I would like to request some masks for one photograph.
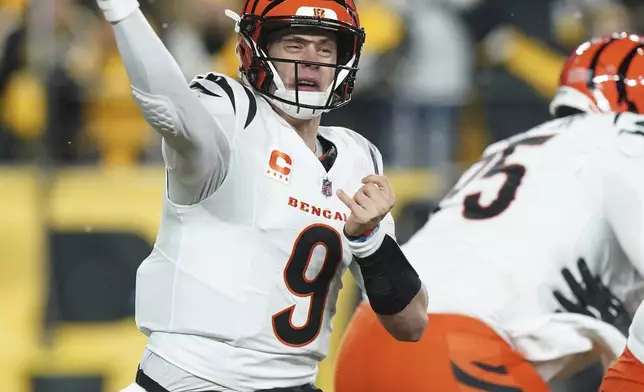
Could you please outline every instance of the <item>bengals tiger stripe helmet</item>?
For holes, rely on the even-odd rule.
[[[353,0],[246,0],[240,16],[227,9],[226,14],[236,21],[236,31],[239,35],[237,54],[241,62],[239,70],[242,80],[268,99],[272,104],[291,116],[300,119],[309,119],[347,104],[351,98],[358,69],[358,64],[365,37],[364,29],[360,25],[358,13]],[[270,33],[280,29],[298,27],[319,28],[335,32],[337,38],[338,60],[336,64],[328,64],[306,61],[272,58],[267,55],[268,37]],[[275,62],[292,63],[295,68],[296,76],[299,65],[309,65],[321,67],[331,67],[335,69],[334,80],[325,92],[300,91],[296,85],[295,90],[287,90],[274,65]]]
[[[561,73],[558,92],[550,105],[550,112],[553,116],[560,117],[564,115],[572,109],[584,112],[627,112],[644,113],[644,38],[638,35],[623,33],[617,33],[612,35],[591,40],[580,45],[567,60]]]

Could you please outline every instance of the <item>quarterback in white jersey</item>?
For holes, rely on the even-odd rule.
[[[321,114],[350,102],[364,35],[352,0],[247,0],[240,15],[228,10],[238,33],[242,83],[214,72],[186,83],[179,68],[139,10],[137,0],[97,0],[107,19],[113,24],[119,50],[130,79],[134,97],[148,123],[163,136],[163,154],[168,173],[161,223],[154,250],[138,269],[136,287],[136,322],[150,338],[135,381],[126,391],[171,392],[196,391],[313,391],[318,362],[327,355],[333,315],[343,273],[349,268],[364,287],[382,323],[396,340],[419,341],[427,323],[427,299],[421,281],[395,242],[393,221],[389,212],[395,199],[387,179],[382,176],[382,159],[377,149],[364,138],[345,128],[319,126]]]
[[[556,119],[486,148],[480,161],[467,170],[424,227],[403,246],[403,250],[427,287],[431,300],[428,308],[430,323],[421,342],[410,348],[389,340],[373,322],[370,309],[360,308],[348,329],[337,364],[336,392],[384,392],[396,385],[400,390],[455,392],[468,389],[538,392],[549,390],[547,382],[566,376],[597,359],[613,360],[623,351],[626,340],[616,321],[630,318],[615,313],[632,288],[641,282],[644,275],[643,231],[644,219],[644,118],[637,109],[644,110],[644,52],[644,40],[624,33],[583,43],[571,56],[562,73],[559,91],[550,108]],[[578,272],[577,259],[583,258],[583,280],[597,286],[598,303],[580,303],[582,310],[571,313],[572,303],[565,298],[585,298],[579,287],[590,290],[590,285],[569,284],[571,272]],[[392,366],[391,358],[407,357],[414,366]],[[357,359],[368,352],[370,360],[367,367]]]

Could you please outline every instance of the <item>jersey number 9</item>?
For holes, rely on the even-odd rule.
[[[284,270],[284,281],[286,286],[293,295],[300,297],[310,297],[310,302],[306,322],[301,326],[293,326],[293,316],[296,304],[291,306],[273,315],[272,324],[275,335],[283,344],[294,347],[306,346],[316,339],[322,327],[324,310],[330,285],[342,260],[342,242],[340,234],[334,229],[326,225],[316,224],[308,227],[299,235],[294,244],[290,258]],[[305,275],[314,250],[318,246],[322,246],[326,250],[322,266],[318,274],[310,279]]]

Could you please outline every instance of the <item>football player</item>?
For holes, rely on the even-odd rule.
[[[549,107],[555,119],[486,148],[480,161],[472,166],[445,197],[428,223],[405,244],[402,249],[425,283],[432,299],[428,308],[430,321],[423,339],[415,345],[401,344],[386,336],[371,310],[361,304],[345,335],[336,367],[336,392],[432,391],[451,392],[470,390],[546,392],[550,381],[564,379],[596,360],[612,361],[623,351],[626,340],[619,328],[628,318],[614,313],[617,299],[623,301],[644,273],[644,255],[642,251],[644,183],[644,112],[644,39],[636,35],[618,34],[585,42],[573,52],[562,70],[559,90]],[[584,298],[592,299],[607,309],[585,309]],[[576,281],[593,283],[593,288],[578,290]],[[582,301],[576,304],[565,298],[576,298]]]
[[[398,340],[415,341],[421,337],[427,321],[427,295],[419,278],[397,246],[390,210],[394,203],[394,193],[382,172],[381,153],[368,141],[348,129],[320,126],[320,115],[350,102],[364,36],[353,0],[246,0],[240,15],[228,10],[240,38],[236,51],[241,61],[241,82],[216,73],[198,76],[187,85],[179,68],[140,11],[136,0],[97,0],[107,20],[113,24],[118,48],[132,84],[133,95],[147,121],[163,138],[163,152],[167,173],[162,219],[153,252],[138,268],[136,287],[136,322],[149,339],[135,382],[125,391],[313,391],[319,361],[327,354],[333,316],[343,273],[348,267],[365,288],[371,304],[385,328]]]

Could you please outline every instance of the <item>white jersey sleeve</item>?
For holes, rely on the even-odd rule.
[[[633,265],[640,275],[644,276],[644,116],[625,113],[616,118],[615,123],[620,129],[615,142],[615,153],[602,165],[604,169],[602,174],[603,206],[606,218],[620,245]]]
[[[384,175],[382,156],[377,147],[364,138],[359,136],[356,133],[356,137],[360,137],[363,144],[373,167],[373,174],[380,175]],[[396,239],[395,230],[395,225],[393,217],[390,211],[383,219],[380,223],[379,230],[383,230],[385,234],[389,235],[394,239]],[[350,264],[349,269],[361,290],[365,292],[364,281],[359,266],[355,260]]]
[[[149,24],[139,9],[114,26],[116,40],[121,57],[131,82],[134,98],[147,122],[163,137],[163,155],[168,169],[169,195],[174,202],[181,204],[193,204],[212,194],[222,182],[229,168],[231,140],[241,123],[239,109],[240,103],[235,101],[235,90],[245,98],[247,110],[251,107],[252,94],[238,83],[219,75],[211,74],[194,81],[189,86],[178,65]],[[238,84],[233,89],[232,84]]]

